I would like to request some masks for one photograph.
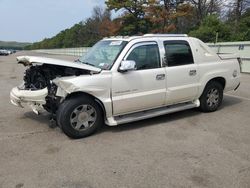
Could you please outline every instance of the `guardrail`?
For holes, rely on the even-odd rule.
[[[69,48],[53,49],[46,49],[32,50],[39,53],[53,54],[58,55],[64,55],[77,56],[79,57],[83,55],[89,51],[90,47],[80,47],[78,48]]]
[[[250,58],[242,58],[242,66],[241,64],[242,72],[245,73],[250,73]]]
[[[214,44],[212,43],[208,43],[208,46],[212,48],[216,53],[229,53],[238,54],[236,55],[242,58],[242,72],[245,72],[250,73],[250,41],[245,41],[243,42],[230,42],[218,43]],[[90,49],[90,47],[82,47],[78,48],[72,48],[52,49],[48,49],[34,50],[35,52],[51,54],[62,55],[81,56],[88,52]]]
[[[214,51],[217,53],[231,53],[235,54],[240,57],[241,57],[242,61],[242,72],[249,73],[250,73],[250,41],[243,41],[241,42],[227,42],[212,44],[214,43],[208,43],[208,46]]]

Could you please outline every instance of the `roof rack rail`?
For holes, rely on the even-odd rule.
[[[107,37],[102,38],[104,39],[127,39],[131,37],[132,36],[111,36]]]
[[[142,36],[155,37],[188,37],[188,35],[186,34],[146,34]]]

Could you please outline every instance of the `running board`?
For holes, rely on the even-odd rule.
[[[125,115],[115,116],[114,119],[117,125],[118,124],[123,124],[131,122],[137,121],[154,117],[172,113],[176,112],[193,108],[198,107],[199,107],[200,104],[198,99],[197,101],[193,102],[190,102],[173,105],[164,107],[159,107],[161,108],[154,109],[138,112],[133,113]]]

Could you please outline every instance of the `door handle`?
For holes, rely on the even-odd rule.
[[[156,80],[164,80],[165,78],[165,74],[160,74],[156,75]]]
[[[196,70],[190,70],[189,73],[190,76],[195,76],[197,72]]]

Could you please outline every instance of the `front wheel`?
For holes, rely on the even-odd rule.
[[[98,104],[91,97],[87,96],[77,96],[79,97],[75,97],[68,99],[62,103],[59,107],[57,114],[57,121],[61,128],[64,133],[68,136],[72,138],[81,138],[86,137],[92,134],[102,125],[103,121],[102,111]]]
[[[204,112],[212,112],[217,110],[221,104],[222,103],[223,95],[223,88],[221,84],[217,82],[211,82],[209,83],[208,83],[203,92],[203,93],[200,98],[200,110]]]

